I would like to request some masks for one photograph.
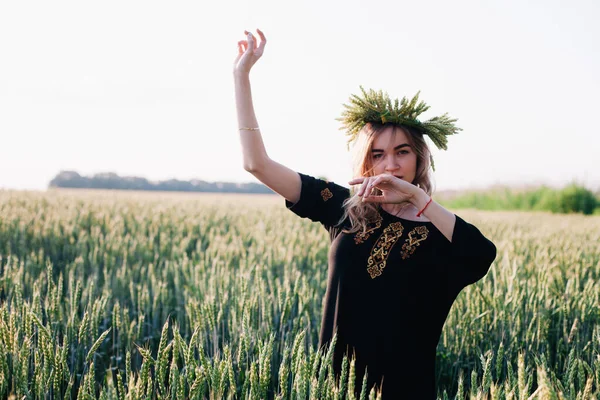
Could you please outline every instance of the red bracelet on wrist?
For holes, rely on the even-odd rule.
[[[423,208],[423,209],[419,211],[416,215],[417,217],[421,217],[420,216],[425,210],[431,202],[432,201],[432,197],[431,196],[429,200],[426,204]]]

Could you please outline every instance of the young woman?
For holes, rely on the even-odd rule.
[[[436,399],[435,366],[436,349],[445,320],[456,297],[465,286],[476,282],[485,276],[496,256],[496,247],[477,228],[432,200],[430,179],[431,155],[422,135],[427,134],[439,148],[446,148],[445,136],[459,130],[446,115],[422,123],[415,118],[428,107],[415,96],[409,103],[403,98],[401,107],[395,106],[380,93],[363,91],[364,98],[354,96],[343,119],[352,138],[354,157],[354,178],[348,185],[361,185],[352,190],[337,184],[294,171],[268,158],[253,109],[249,76],[250,69],[263,54],[266,43],[265,35],[258,29],[260,45],[252,33],[246,31],[247,39],[238,42],[238,54],[234,64],[234,74],[239,133],[243,150],[244,168],[266,185],[285,198],[286,207],[299,216],[321,223],[329,232],[331,241],[328,278],[320,335],[319,347],[323,349],[337,332],[337,341],[334,351],[334,371],[339,375],[344,354],[356,358],[357,391],[362,387],[362,376],[366,371],[369,386],[381,390],[384,399]]]

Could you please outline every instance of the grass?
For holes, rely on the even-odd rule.
[[[285,208],[277,196],[76,191],[0,192],[0,398],[96,398],[137,399],[148,398],[329,399],[353,398],[354,386],[360,390],[361,377],[354,377],[353,360],[346,360],[346,375],[337,386],[329,369],[331,353],[316,353],[327,270],[328,234],[320,225],[298,218]],[[498,246],[498,256],[486,278],[462,291],[448,315],[437,349],[437,381],[440,399],[593,399],[600,395],[600,217],[574,214],[457,210],[457,214],[476,225]],[[376,393],[364,390],[363,398],[376,398]]]

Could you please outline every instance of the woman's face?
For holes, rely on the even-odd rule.
[[[412,183],[415,177],[417,168],[417,156],[414,150],[409,143],[406,135],[402,129],[395,129],[395,135],[393,126],[389,126],[383,131],[378,134],[374,139],[370,156],[373,167],[373,174],[377,175],[385,173],[391,174],[404,180]]]

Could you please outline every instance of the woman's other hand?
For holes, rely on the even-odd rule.
[[[263,54],[266,42],[266,38],[261,30],[257,29],[257,32],[261,40],[260,44],[257,44],[257,40],[252,33],[248,31],[244,31],[247,38],[246,40],[242,40],[238,42],[238,54],[234,62],[234,74],[239,75],[239,74],[248,75],[252,67]]]
[[[411,183],[390,174],[381,174],[377,176],[356,178],[348,182],[351,185],[362,184],[357,194],[359,196],[361,196],[364,202],[383,203],[400,204],[398,203],[412,202],[416,195],[420,189]],[[375,188],[381,190],[381,195],[376,195],[372,193]]]

